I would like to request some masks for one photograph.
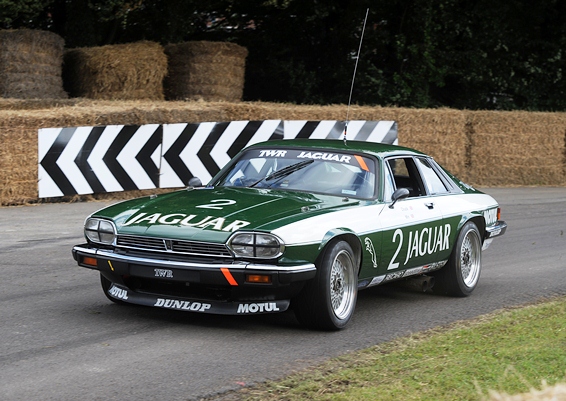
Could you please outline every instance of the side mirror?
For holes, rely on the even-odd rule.
[[[392,199],[393,201],[389,208],[393,208],[395,204],[398,200],[401,200],[407,198],[410,194],[408,189],[406,188],[397,188],[392,195]]]
[[[193,177],[189,180],[188,184],[189,188],[202,187],[202,181],[197,177]]]

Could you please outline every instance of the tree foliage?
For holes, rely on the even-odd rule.
[[[45,9],[51,2],[51,0],[0,0],[0,27],[6,29],[26,27],[31,28],[36,28],[41,27],[43,21],[49,18],[45,13]]]
[[[514,0],[390,0],[384,3],[365,0],[29,0],[0,0],[0,23],[2,28],[34,28],[51,30],[65,37],[67,47],[90,46],[146,40],[153,40],[164,44],[192,40],[215,40],[232,41],[247,47],[249,52],[244,96],[248,100],[257,100],[323,104],[347,102],[366,9],[370,9],[354,85],[353,102],[363,104],[395,105],[409,107],[445,107],[479,109],[566,110],[566,85],[562,75],[566,65],[566,2],[559,0]]]

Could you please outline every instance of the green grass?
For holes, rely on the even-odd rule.
[[[543,383],[550,385],[566,381],[566,298],[558,298],[546,302],[521,308],[505,310],[470,321],[456,323],[444,328],[427,331],[334,359],[320,366],[297,373],[280,381],[267,383],[240,391],[237,398],[243,400],[434,400],[477,400],[488,399],[490,391],[511,394],[527,392],[532,388],[540,388]]]

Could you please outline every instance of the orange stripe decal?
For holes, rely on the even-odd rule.
[[[355,155],[355,157],[359,164],[362,169],[369,172],[369,170],[365,162],[361,156]]]
[[[232,275],[228,268],[221,268],[221,270],[230,285],[234,286],[238,286],[238,284],[237,282]]]

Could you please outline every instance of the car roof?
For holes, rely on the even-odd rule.
[[[395,145],[371,142],[357,141],[347,141],[346,143],[341,139],[289,139],[285,140],[272,140],[255,144],[246,149],[271,147],[286,148],[292,147],[292,148],[317,149],[331,150],[339,152],[355,152],[368,154],[382,158],[389,156],[402,154],[421,155],[427,156],[423,153],[413,149]]]

